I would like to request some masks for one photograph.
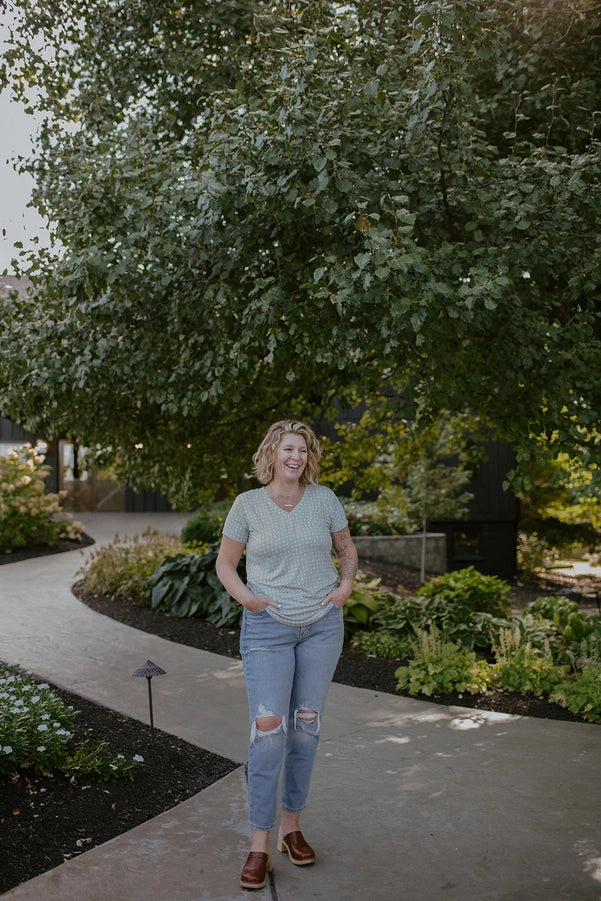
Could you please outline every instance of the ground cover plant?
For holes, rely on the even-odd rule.
[[[66,705],[47,683],[37,683],[31,674],[22,671],[17,667],[0,664],[0,775],[29,770],[37,774],[63,773],[70,778],[82,777],[99,779],[106,782],[125,777],[133,778],[136,766],[144,760],[139,754],[128,760],[122,753],[111,755],[107,753],[107,743],[102,740],[92,743],[80,737],[76,722],[77,712],[72,705]]]
[[[408,665],[399,667],[396,672],[397,684],[400,689],[407,689],[411,695],[421,694],[428,696],[446,694],[453,691],[461,693],[477,694],[488,687],[488,679],[485,661],[478,659],[474,651],[462,649],[461,646],[445,639],[435,627],[430,631],[422,631],[410,647],[410,660]]]

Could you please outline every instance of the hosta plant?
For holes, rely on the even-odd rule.
[[[438,598],[450,605],[456,605],[466,607],[473,611],[482,611],[497,617],[505,617],[510,614],[511,608],[508,598],[510,590],[510,585],[497,577],[481,573],[472,566],[460,570],[448,572],[441,576],[432,579],[418,590],[419,596],[427,599]]]
[[[178,554],[165,559],[148,581],[148,586],[151,592],[151,607],[177,617],[186,617],[197,616],[208,620],[219,626],[239,626],[241,622],[243,607],[231,598],[216,575],[215,564],[218,552],[217,547],[213,546],[201,555]],[[242,559],[239,569],[243,577],[244,564]]]
[[[379,608],[378,591],[381,579],[367,579],[363,573],[358,572],[353,589],[343,609],[345,632],[346,637],[361,629],[368,629],[373,618]]]
[[[449,603],[443,595],[433,594],[432,596],[410,595],[399,597],[383,593],[379,598],[378,609],[371,622],[371,627],[384,629],[401,638],[414,638],[421,631],[428,631],[435,629],[445,634],[448,640],[458,643],[466,649],[481,648],[487,650],[491,647],[491,637],[510,624],[506,618],[497,617],[487,612],[475,611],[468,606],[458,602]]]

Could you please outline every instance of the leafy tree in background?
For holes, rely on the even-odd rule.
[[[521,514],[518,547],[518,558],[523,569],[536,569],[551,565],[559,559],[577,558],[589,554],[594,563],[598,558],[601,547],[601,469],[595,465],[582,465],[581,461],[574,461],[565,454],[560,454],[556,459],[545,461],[533,461],[522,467],[522,476],[528,487],[520,495]]]
[[[513,444],[522,463],[546,448],[599,460],[598,412],[601,408],[600,215],[601,6],[593,0],[481,0],[306,2],[98,0],[13,0],[17,15],[1,76],[18,97],[39,85],[34,104],[47,115],[34,160],[24,164],[36,177],[36,205],[52,221],[56,246],[20,261],[36,285],[35,299],[4,304],[0,367],[0,404],[3,414],[51,436],[70,433],[119,462],[133,484],[166,491],[174,502],[186,506],[223,484],[227,492],[244,482],[247,461],[267,423],[283,415],[307,416],[317,423],[355,396],[381,388],[398,401],[396,415],[427,419],[445,410],[475,409],[500,439]]]
[[[371,397],[366,404],[366,409],[359,421],[339,425],[336,430],[340,440],[326,442],[326,462],[323,468],[324,481],[339,489],[346,484],[352,485],[352,493],[359,498],[370,492],[377,492],[376,504],[384,514],[402,512],[422,535],[421,566],[421,581],[425,580],[426,539],[428,522],[437,519],[462,519],[467,515],[469,502],[474,495],[466,488],[473,477],[473,467],[482,452],[479,444],[473,441],[473,435],[482,434],[482,425],[473,415],[444,413],[438,418],[423,426],[419,413],[412,421],[400,420],[394,414],[387,398]]]

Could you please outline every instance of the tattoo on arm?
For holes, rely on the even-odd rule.
[[[342,530],[333,534],[333,547],[338,560],[341,580],[345,580],[354,581],[357,570],[357,553],[351,538],[348,528]]]

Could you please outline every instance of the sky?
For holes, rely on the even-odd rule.
[[[36,128],[36,122],[32,116],[25,114],[21,105],[11,100],[9,91],[5,90],[0,93],[0,275],[7,270],[7,274],[13,274],[12,259],[20,252],[13,247],[15,241],[22,241],[26,248],[31,246],[31,239],[37,235],[41,243],[48,244],[48,236],[44,221],[35,210],[28,209],[33,183],[29,176],[16,173],[10,160],[18,155],[31,156],[31,140]],[[0,53],[3,46],[3,38],[6,28],[6,20],[0,20]]]

